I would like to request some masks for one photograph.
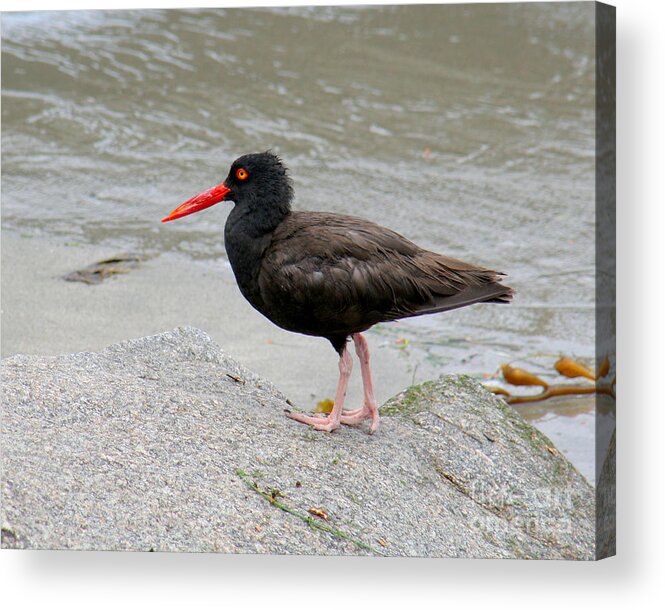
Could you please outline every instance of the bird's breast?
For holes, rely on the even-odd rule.
[[[261,311],[263,304],[258,279],[265,252],[271,241],[272,235],[257,233],[249,218],[242,215],[234,214],[235,207],[226,222],[224,234],[226,252],[237,282],[242,294],[253,306]]]

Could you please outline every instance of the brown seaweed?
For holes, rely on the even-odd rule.
[[[124,253],[92,264],[79,270],[74,271],[69,273],[62,278],[67,281],[80,282],[93,285],[99,284],[106,279],[115,275],[125,273],[137,268],[144,259],[141,255],[134,253]]]

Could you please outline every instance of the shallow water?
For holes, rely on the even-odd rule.
[[[590,362],[594,355],[594,71],[593,4],[545,4],[206,10],[49,12],[2,14],[2,219],[5,230],[155,252],[176,251],[194,259],[225,260],[222,230],[227,211],[221,206],[163,226],[158,220],[182,201],[224,179],[230,161],[242,153],[272,148],[286,160],[295,181],[298,208],[352,213],[390,226],[423,246],[507,272],[518,297],[511,306],[483,306],[381,326],[375,332],[400,349],[414,371],[493,374],[501,362],[512,361],[551,378],[551,365],[562,354]],[[569,399],[563,413],[559,401],[525,413],[555,437],[562,433],[564,449],[590,479],[593,472],[593,399]]]

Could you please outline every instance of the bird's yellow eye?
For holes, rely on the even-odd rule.
[[[236,172],[236,177],[237,179],[242,181],[247,179],[249,174],[248,173],[244,168],[238,168]]]

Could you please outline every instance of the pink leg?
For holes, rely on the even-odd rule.
[[[353,360],[349,351],[345,345],[341,354],[339,362],[339,368],[340,374],[332,412],[326,416],[310,416],[299,413],[291,412],[287,413],[287,416],[297,421],[311,425],[316,430],[326,431],[330,432],[340,426],[340,421],[349,381],[352,372]]]
[[[352,425],[359,423],[367,419],[371,419],[370,433],[373,433],[377,429],[379,422],[378,406],[375,399],[371,371],[369,363],[369,348],[366,340],[361,333],[357,333],[352,336],[361,368],[364,396],[364,405],[362,409],[343,412],[340,420],[343,424]]]

